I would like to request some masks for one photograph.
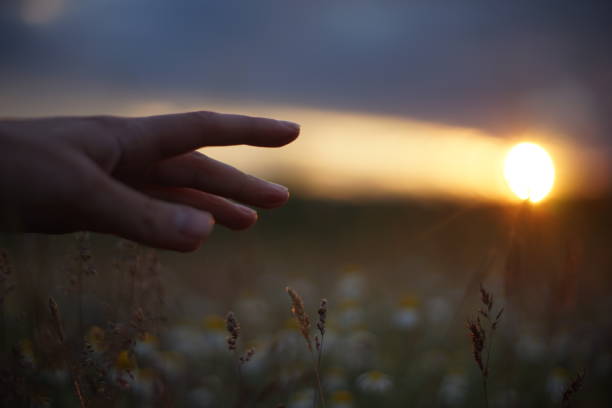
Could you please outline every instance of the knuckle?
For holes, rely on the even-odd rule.
[[[218,128],[222,115],[218,113],[210,111],[196,111],[188,114],[193,117],[194,121],[199,124],[203,124],[207,126],[207,127]]]
[[[136,229],[137,239],[142,240],[150,240],[156,238],[160,229],[160,211],[156,210],[154,200],[148,196],[144,201],[139,216],[139,222],[136,223],[137,227]]]

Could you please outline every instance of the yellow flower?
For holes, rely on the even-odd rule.
[[[331,402],[334,403],[341,403],[343,404],[352,403],[353,399],[353,398],[352,394],[348,391],[344,390],[340,390],[333,393],[331,397]]]
[[[225,329],[225,320],[223,317],[216,315],[209,315],[204,318],[203,323],[204,328],[208,330],[215,331],[224,331]]]
[[[33,364],[36,362],[33,348],[33,344],[31,340],[29,339],[24,339],[20,341],[19,346],[19,350],[22,356],[26,363]]]
[[[414,308],[418,306],[420,302],[419,298],[415,296],[409,295],[405,295],[407,296],[404,296],[400,299],[399,304],[400,308]]]
[[[122,350],[118,355],[115,364],[116,368],[123,371],[133,371],[136,367],[136,362],[134,358],[128,350]]]
[[[141,337],[140,341],[143,343],[149,344],[152,345],[156,345],[158,344],[158,340],[156,336],[148,332],[145,332]]]
[[[90,345],[95,352],[99,352],[106,349],[105,338],[105,330],[97,326],[92,326],[88,331],[85,337],[86,342]]]

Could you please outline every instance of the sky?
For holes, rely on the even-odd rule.
[[[149,114],[191,109],[214,109],[259,114],[304,122],[301,142],[286,153],[237,150],[214,153],[265,174],[282,169],[293,173],[309,191],[325,195],[380,194],[459,194],[498,198],[507,196],[500,173],[490,157],[502,157],[510,144],[522,138],[538,141],[557,153],[559,192],[570,194],[599,193],[607,189],[612,126],[612,53],[608,52],[612,35],[612,4],[604,1],[332,1],[92,0],[3,0],[0,4],[0,116],[20,116],[93,113]]]

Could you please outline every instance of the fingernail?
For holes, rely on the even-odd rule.
[[[300,125],[296,123],[288,121],[280,121],[281,125],[282,124],[286,127],[295,132],[298,132],[300,129]]]
[[[236,204],[237,208],[244,214],[251,218],[257,218],[258,216],[256,211],[246,206],[240,204]]]
[[[274,183],[270,183],[270,186],[277,192],[283,194],[288,194],[288,188],[282,185]]]
[[[288,200],[289,196],[289,191],[287,187],[274,183],[269,182],[272,191],[268,194],[268,198],[273,204],[279,203],[283,203]]]
[[[211,214],[193,209],[186,208],[178,212],[177,219],[177,226],[180,233],[192,240],[197,239],[199,240],[209,235],[214,225],[214,220]]]

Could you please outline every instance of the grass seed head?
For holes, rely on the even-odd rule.
[[[247,363],[251,360],[255,353],[255,349],[252,347],[250,348],[248,348],[245,352],[240,358],[240,364],[243,365]]]
[[[234,312],[230,311],[226,317],[226,327],[229,334],[227,338],[228,349],[231,351],[235,351],[237,346],[237,341],[239,337],[240,333],[240,325],[238,321],[235,316]]]
[[[474,359],[478,366],[482,374],[486,376],[486,371],[485,367],[483,363],[482,354],[484,348],[486,337],[485,332],[480,323],[480,319],[479,318],[475,321],[468,320],[468,328],[471,339],[473,351],[473,355]]]
[[[562,401],[562,407],[569,407],[570,402],[573,396],[582,388],[584,380],[585,372],[579,372],[574,378],[567,386],[563,394]]]
[[[327,299],[323,298],[324,299],[321,299],[320,305],[318,311],[319,319],[317,323],[317,327],[322,337],[325,333],[326,326],[327,312]]]
[[[286,287],[286,291],[290,297],[292,302],[291,311],[292,315],[294,316],[298,323],[298,327],[307,344],[309,350],[312,351],[312,341],[310,335],[310,331],[311,323],[310,318],[306,312],[305,312],[303,300],[297,292],[290,287]]]

